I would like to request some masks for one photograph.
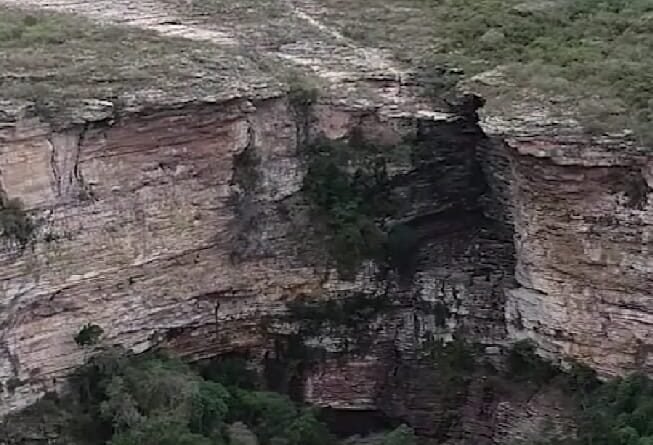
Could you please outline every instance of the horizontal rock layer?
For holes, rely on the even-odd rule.
[[[604,376],[614,376],[637,370],[651,373],[653,363],[648,355],[652,342],[651,333],[653,294],[653,156],[628,152],[627,147],[613,146],[600,141],[580,140],[572,141],[528,137],[509,140],[507,149],[511,162],[510,193],[512,197],[517,258],[516,278],[520,286],[508,293],[506,309],[508,328],[513,338],[533,338],[544,353],[576,359],[591,366]]]
[[[363,271],[355,282],[338,280],[317,239],[311,241],[309,221],[288,214],[288,207],[299,194],[304,172],[298,142],[304,123],[282,98],[254,103],[240,99],[225,104],[139,114],[114,122],[104,121],[55,133],[36,119],[19,121],[2,129],[2,187],[7,196],[22,198],[38,223],[38,242],[21,251],[6,245],[2,259],[2,381],[12,381],[12,391],[3,392],[5,410],[24,405],[55,384],[57,379],[82,362],[86,354],[72,339],[85,323],[98,323],[104,330],[103,342],[142,350],[169,339],[182,352],[199,356],[262,341],[253,332],[250,336],[242,326],[256,327],[263,317],[283,312],[285,303],[302,294],[322,298],[335,293],[365,290],[373,293],[384,286]],[[424,241],[420,270],[403,296],[444,302],[450,306],[448,323],[490,343],[502,338],[502,280],[511,274],[512,247],[508,236],[495,234],[475,203],[485,188],[477,176],[474,151],[479,132],[459,118],[457,123],[402,117],[391,119],[369,112],[319,104],[312,112],[311,132],[333,138],[344,137],[355,127],[370,141],[391,146],[409,136],[423,138],[434,155],[425,165],[400,167],[397,174],[407,186],[406,216],[416,224]],[[240,327],[227,339],[214,336],[216,323],[227,332],[232,321]],[[257,164],[244,172],[239,160],[245,152],[253,152]],[[241,177],[244,173],[254,177],[254,185],[247,188]],[[506,259],[498,268],[495,258]]]

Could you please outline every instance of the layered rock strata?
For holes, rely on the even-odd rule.
[[[99,97],[85,99],[66,124],[50,125],[24,99],[2,103],[0,130],[0,184],[3,198],[21,198],[36,225],[35,240],[24,247],[5,244],[0,261],[0,370],[2,413],[17,410],[55,387],[94,350],[77,346],[73,338],[87,322],[103,328],[101,346],[119,344],[136,351],[163,345],[195,359],[236,351],[250,351],[262,361],[278,359],[279,348],[297,333],[299,320],[288,319],[292,302],[384,298],[392,307],[359,325],[365,332],[330,329],[302,338],[302,342],[327,354],[292,383],[309,403],[337,409],[377,411],[408,421],[425,435],[499,444],[527,437],[547,418],[569,430],[560,417],[565,401],[551,387],[485,394],[479,379],[455,396],[455,416],[450,417],[439,362],[425,361],[422,352],[432,342],[464,338],[492,363],[503,345],[522,338],[534,339],[541,353],[553,359],[574,358],[609,376],[636,370],[650,371],[649,301],[653,291],[651,244],[653,165],[649,151],[639,149],[625,137],[588,138],[566,121],[549,122],[545,114],[524,112],[513,119],[489,114],[477,125],[474,107],[437,105],[420,97],[411,76],[390,62],[383,51],[357,47],[301,10],[293,9],[288,23],[302,23],[297,41],[288,43],[267,29],[255,36],[257,54],[235,57],[223,48],[238,48],[240,38],[224,30],[194,24],[176,26],[177,17],[153,1],[151,22],[136,7],[125,24],[210,43],[222,76],[215,82],[203,71],[209,89],[184,89],[196,73],[191,56],[183,65],[193,67],[166,90],[128,92],[120,101]],[[353,279],[340,278],[310,215],[302,186],[307,169],[303,150],[317,138],[346,139],[354,133],[393,154],[389,170],[393,186],[404,195],[401,220],[420,236],[415,273],[408,279],[379,274],[380,264],[364,264]],[[268,63],[289,64],[322,82],[318,102],[298,108],[296,92],[260,69]],[[92,10],[93,19],[118,22],[125,2],[114,2]],[[80,10],[82,3],[65,0],[46,4],[47,8]],[[356,344],[361,336],[369,339],[365,347]]]
[[[604,376],[614,376],[635,371],[651,372],[650,304],[653,291],[653,239],[652,157],[615,141],[558,138],[553,139],[537,138],[512,138],[508,141],[512,172],[511,187],[513,202],[517,260],[516,277],[520,286],[508,292],[506,313],[509,332],[513,338],[530,337],[551,357],[573,358],[591,366]]]

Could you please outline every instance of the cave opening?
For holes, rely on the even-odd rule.
[[[332,433],[340,438],[345,438],[355,436],[367,436],[372,434],[390,430],[396,428],[401,422],[397,419],[388,416],[380,410],[368,409],[353,409],[323,408],[320,413],[320,420],[326,423]]]

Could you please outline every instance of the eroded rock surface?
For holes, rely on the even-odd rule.
[[[589,141],[571,141],[567,149],[565,141],[517,140],[508,142],[514,147],[512,154],[512,190],[515,208],[516,249],[518,262],[516,276],[521,287],[509,291],[507,310],[509,329],[516,336],[526,335],[535,339],[542,349],[556,356],[572,357],[590,365],[604,375],[616,376],[632,371],[651,372],[650,349],[650,307],[653,288],[653,262],[651,233],[653,220],[650,171],[652,163],[650,155],[625,155],[627,147],[605,147]]]
[[[0,375],[3,413],[23,407],[57,386],[93,349],[78,347],[73,338],[86,322],[103,328],[102,345],[118,344],[140,351],[162,344],[195,359],[233,351],[251,350],[262,361],[274,359],[297,326],[288,320],[288,303],[374,296],[393,302],[390,310],[366,321],[364,335],[356,331],[323,330],[302,340],[325,353],[327,358],[300,373],[302,382],[284,382],[287,389],[295,385],[307,401],[334,409],[377,410],[409,422],[425,435],[479,443],[501,443],[528,437],[550,419],[564,431],[574,429],[563,416],[565,400],[551,388],[485,394],[480,379],[456,396],[455,416],[451,418],[437,367],[420,355],[429,341],[461,338],[480,345],[482,355],[493,361],[506,343],[530,337],[549,358],[576,358],[609,376],[650,367],[649,302],[652,292],[653,163],[650,152],[628,143],[626,138],[587,138],[568,120],[552,120],[539,109],[515,110],[515,116],[486,114],[478,126],[474,108],[422,98],[410,72],[381,50],[359,46],[320,21],[320,5],[310,2],[278,2],[277,16],[259,28],[251,10],[228,11],[221,25],[167,2],[92,2],[67,1],[45,2],[31,0],[20,5],[85,14],[93,20],[146,29],[166,38],[179,37],[200,42],[215,57],[196,66],[191,56],[170,82],[158,82],[155,92],[130,83],[113,98],[104,89],[94,97],[78,97],[62,121],[48,122],[29,99],[3,100],[0,127],[0,184],[3,195],[22,199],[37,223],[36,240],[24,249],[6,245],[0,258]],[[379,265],[365,263],[351,280],[339,276],[307,212],[302,191],[306,165],[302,150],[317,137],[340,140],[354,134],[396,153],[389,175],[406,198],[400,219],[414,227],[420,239],[415,272],[409,279],[380,274]],[[317,79],[321,96],[309,106],[298,106],[280,65]],[[418,143],[427,157],[415,157],[414,145]],[[364,347],[355,343],[370,336]]]

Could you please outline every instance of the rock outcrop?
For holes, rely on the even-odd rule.
[[[653,159],[650,155],[629,152],[629,148],[618,142],[535,138],[511,138],[512,194],[513,198],[517,261],[516,278],[521,286],[508,292],[507,305],[507,321],[512,337],[528,336],[553,357],[573,358],[589,365],[605,376],[613,376],[635,371],[651,372],[650,308],[653,285],[652,225],[653,221],[652,176]]]
[[[376,411],[408,421],[424,435],[490,443],[526,438],[549,418],[563,430],[574,430],[563,417],[565,401],[553,387],[486,393],[481,377],[454,394],[442,394],[442,361],[424,359],[428,345],[468,340],[489,363],[497,363],[502,347],[522,337],[535,340],[541,353],[555,360],[572,358],[592,366],[605,376],[652,368],[650,326],[653,289],[653,158],[623,138],[588,138],[566,122],[546,122],[546,115],[525,113],[514,119],[488,114],[477,124],[477,96],[447,105],[422,98],[409,73],[395,67],[382,51],[356,46],[297,7],[290,18],[303,23],[301,43],[283,43],[267,29],[255,35],[257,53],[241,64],[221,65],[221,82],[182,87],[191,70],[158,91],[126,91],[118,100],[99,95],[76,103],[65,123],[45,120],[36,105],[22,98],[2,102],[0,129],[0,189],[3,198],[21,198],[35,225],[34,239],[25,245],[6,243],[0,257],[0,410],[3,414],[25,406],[59,385],[94,349],[77,345],[74,337],[87,322],[103,328],[100,347],[118,344],[139,352],[162,345],[196,360],[235,351],[248,351],[262,362],[282,363],[278,381],[313,404],[337,409]],[[392,154],[388,170],[392,185],[404,199],[398,220],[411,226],[420,238],[414,272],[409,278],[383,272],[380,264],[365,263],[350,280],[339,275],[311,216],[302,187],[307,168],[304,149],[318,138],[345,140],[354,134]],[[391,307],[371,314],[352,331],[326,322],[301,339],[304,346],[321,351],[322,359],[291,375],[285,369],[289,343],[306,320],[292,318],[292,304],[352,300],[362,297],[386,300]],[[125,24],[213,44],[221,64],[239,44],[238,37],[204,24],[174,25],[178,18],[162,12],[145,21],[136,8]],[[270,64],[288,64],[319,81],[319,99],[289,83],[284,75],[263,70]],[[116,23],[122,15],[110,7],[93,9],[92,19]],[[46,6],[63,10],[82,3],[61,1]],[[243,84],[242,67],[256,72]]]

